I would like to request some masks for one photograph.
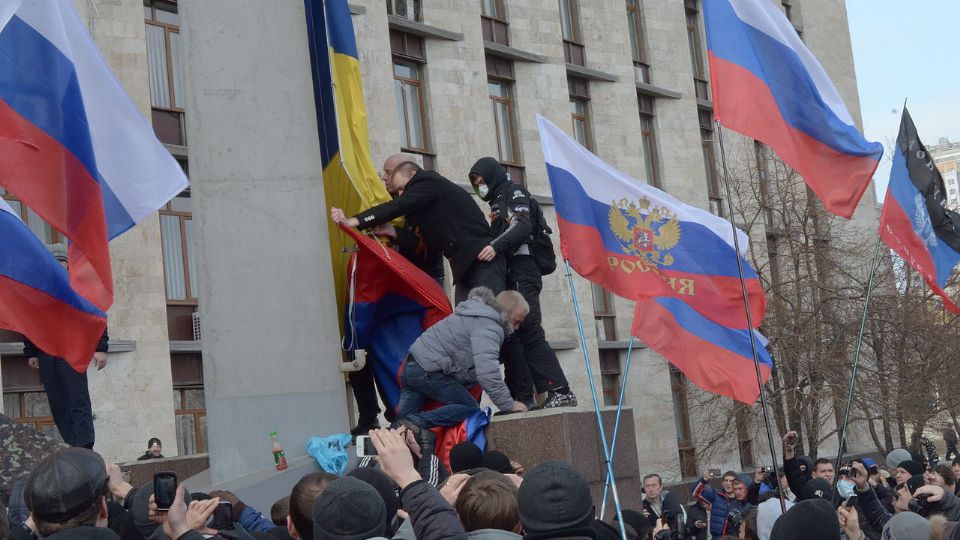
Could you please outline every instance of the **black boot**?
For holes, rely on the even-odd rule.
[[[372,420],[360,419],[355,427],[351,430],[350,434],[354,437],[367,435],[370,430],[377,429],[381,428],[379,422],[375,419]]]

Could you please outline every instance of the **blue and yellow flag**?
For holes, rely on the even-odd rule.
[[[347,0],[304,0],[321,152],[323,164],[323,178],[325,197],[328,208],[321,215],[324,220],[329,213],[329,207],[342,207],[348,216],[375,205],[387,202],[390,198],[371,159],[365,107],[363,96],[356,41]],[[344,247],[353,246],[352,241],[331,224],[329,228],[329,239],[337,299],[344,299],[346,269],[349,254],[344,252]]]

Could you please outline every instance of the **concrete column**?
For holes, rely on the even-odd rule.
[[[269,7],[259,0],[187,0],[181,2],[181,32],[185,45],[185,72],[190,163],[200,258],[200,302],[203,307],[203,354],[212,484],[216,485],[273,467],[269,432],[278,430],[289,459],[304,455],[308,437],[343,432],[347,429],[346,396],[340,366],[338,318],[326,238],[328,222],[321,176],[321,166],[303,4],[300,0],[269,2]]]

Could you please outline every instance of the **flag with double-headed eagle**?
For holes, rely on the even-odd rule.
[[[710,391],[752,404],[759,393],[737,259],[742,263],[752,319],[758,326],[765,315],[765,295],[757,274],[744,257],[749,242],[745,233],[736,229],[741,253],[734,248],[734,229],[728,221],[697,207],[687,205],[667,193],[632,178],[610,166],[543,117],[537,119],[559,227],[561,256],[582,276],[620,296],[637,301],[632,333],[686,374],[695,384]],[[772,361],[766,350],[757,345],[764,381],[772,369]]]

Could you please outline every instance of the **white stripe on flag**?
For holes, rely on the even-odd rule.
[[[844,102],[827,74],[817,59],[809,50],[798,35],[792,24],[778,6],[768,0],[729,0],[730,4],[738,16],[744,23],[753,27],[795,51],[804,65],[819,93],[826,104],[840,120],[853,127],[854,122]]]
[[[656,206],[666,208],[677,215],[680,221],[699,223],[733,247],[734,245],[732,229],[730,222],[707,211],[684,203],[671,195],[630,177],[614,168],[585,148],[558,127],[538,114],[537,119],[543,148],[545,161],[549,164],[567,171],[576,177],[588,196],[597,201],[608,205],[628,194],[639,194],[648,199]],[[738,229],[741,254],[746,254],[749,240],[746,234]]]

